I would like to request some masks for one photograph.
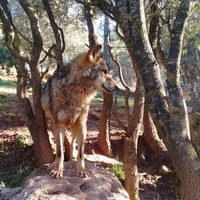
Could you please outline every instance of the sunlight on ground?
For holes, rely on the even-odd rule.
[[[0,93],[5,93],[16,94],[16,89],[9,88],[1,87],[0,88]]]

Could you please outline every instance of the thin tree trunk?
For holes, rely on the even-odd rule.
[[[105,93],[104,94],[104,99],[102,108],[100,121],[99,125],[99,129],[98,144],[101,149],[106,156],[111,157],[112,157],[112,151],[110,141],[110,120],[112,108],[113,100],[112,95]]]
[[[91,6],[86,3],[85,5],[84,3],[84,12],[87,25],[88,29],[88,36],[89,46],[90,48],[98,44],[98,38],[94,28],[94,25],[93,14]]]
[[[130,199],[133,200],[138,200],[139,198],[139,181],[138,177],[137,158],[137,146],[139,133],[141,132],[141,126],[143,117],[144,107],[144,94],[140,80],[138,78],[137,82],[135,94],[134,105],[132,116],[131,115],[130,120],[128,123],[127,131],[126,133],[124,145],[124,158],[125,178],[125,188],[129,194]]]
[[[34,119],[33,116],[28,116],[34,126],[34,129],[30,129],[31,131],[32,136],[34,144],[34,147],[38,161],[40,165],[47,163],[49,163],[53,161],[53,155],[51,145],[49,141],[49,137],[47,131],[47,126],[44,112],[41,105],[41,81],[40,74],[38,66],[43,44],[43,42],[40,31],[38,19],[34,9],[33,8],[29,3],[27,0],[19,0],[19,2],[22,7],[26,13],[30,21],[33,40],[33,45],[31,53],[31,58],[29,63],[31,74],[32,81],[33,97],[33,107]],[[24,102],[28,101],[24,98]],[[28,103],[25,104],[28,105]]]
[[[113,94],[107,94],[104,92],[103,91],[103,96],[104,100],[102,108],[99,126],[99,131],[98,144],[101,149],[104,153],[106,155],[109,157],[112,157],[113,155],[110,140],[110,124],[111,116],[113,101]],[[109,40],[109,32],[110,34],[109,25],[109,20],[107,16],[105,16],[104,25],[104,57],[108,65],[110,64],[110,54],[108,46]]]

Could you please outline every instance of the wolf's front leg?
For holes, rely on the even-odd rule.
[[[76,160],[76,156],[77,157],[75,154],[76,152],[75,153],[76,143],[76,137],[75,133],[71,133],[72,135],[72,137],[70,145],[70,161],[75,160]]]
[[[79,135],[77,137],[78,151],[77,160],[77,164],[78,176],[82,177],[85,178],[83,177],[88,177],[87,170],[86,172],[85,165],[84,157],[85,147],[86,131],[83,132]]]
[[[50,173],[49,175],[53,178],[59,178],[63,176],[63,172],[64,166],[63,161],[64,163],[64,154],[63,150],[64,142],[65,130],[64,126],[58,126],[58,124],[55,128],[57,129],[55,131],[54,129],[54,134],[56,145],[56,156],[55,160],[53,164],[54,164],[54,168],[53,169]]]
[[[76,136],[77,138],[78,149],[77,158],[77,168],[78,176],[83,177],[87,177],[87,173],[85,169],[84,155],[85,147],[85,142],[87,130],[86,129],[86,124],[81,121],[78,120],[71,128],[71,130],[72,134]]]

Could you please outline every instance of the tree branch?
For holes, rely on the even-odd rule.
[[[84,5],[96,6],[100,8],[104,14],[108,16],[108,17],[114,21],[116,21],[117,17],[118,13],[117,15],[118,12],[116,8],[112,3],[111,1],[107,1],[103,0],[99,1],[100,0],[92,0],[89,2],[88,0],[87,2],[84,0],[75,0],[76,2],[81,4]]]
[[[26,14],[29,19],[31,27],[31,31],[33,39],[33,47],[31,53],[31,60],[35,62],[38,62],[42,49],[43,45],[43,41],[40,30],[39,25],[39,21],[34,9],[33,8],[31,4],[26,0],[18,0],[20,4],[24,10]]]
[[[3,24],[3,27],[6,34],[5,33],[5,38],[7,45],[7,46],[9,50],[15,57],[20,59],[24,61],[25,62],[29,63],[29,59],[26,57],[21,55],[18,50],[19,50],[19,47],[20,41],[17,34],[13,28],[12,23],[13,25],[11,15],[6,3],[8,2],[6,1],[0,1],[0,17]],[[17,52],[16,50],[17,48]]]
[[[14,25],[13,23],[12,25],[14,29],[14,31],[15,29],[17,33],[27,42],[32,45],[33,45],[33,42],[31,41],[20,32]]]
[[[168,62],[168,58],[166,57],[164,52],[161,46],[161,28],[159,24],[158,29],[158,34],[157,38],[158,36],[157,41],[157,52],[159,56],[161,62],[166,69]]]
[[[117,102],[116,99],[113,104],[112,111],[112,116],[117,123],[120,128],[126,132],[127,130],[127,128],[124,124],[119,118],[117,115],[117,104],[116,106]]]
[[[61,40],[62,38],[63,46],[64,48],[65,46],[64,39],[64,35],[61,28],[59,27],[55,21],[54,16],[53,14],[49,3],[48,0],[42,0],[43,5],[45,10],[47,14],[53,31],[56,42],[56,46],[55,51],[57,66],[58,68],[63,65],[63,62],[62,53],[64,50],[61,46]],[[61,38],[59,32],[59,30],[61,34]]]
[[[66,47],[65,42],[65,40],[63,30],[59,25],[58,27],[59,32],[60,30],[62,44],[61,53],[63,53],[64,52]]]
[[[45,61],[45,60],[48,56],[54,58],[56,57],[51,54],[52,49],[56,48],[55,47],[55,44],[54,44],[49,48],[48,53],[44,48],[43,46],[43,50],[46,54],[42,60],[41,59],[40,64]]]
[[[125,88],[126,92],[125,97],[125,104],[126,118],[128,122],[130,118],[129,107],[129,101],[130,91],[131,91],[129,87],[125,82],[122,74],[122,70],[121,65],[114,57],[111,51],[112,48],[111,45],[108,45],[110,53],[111,58],[116,65],[118,69],[119,77],[122,84]]]

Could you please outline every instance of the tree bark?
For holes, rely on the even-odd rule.
[[[179,65],[180,57],[180,51],[185,23],[187,19],[191,2],[188,0],[184,0],[180,1],[179,9],[178,9],[174,23],[174,27],[171,35],[172,39],[168,63],[168,84],[169,98],[167,98],[158,71],[158,65],[149,42],[147,33],[144,9],[143,0],[121,1],[117,1],[115,5],[106,1],[100,1],[94,0],[93,3],[98,6],[113,19],[115,19],[119,24],[127,41],[126,45],[130,52],[133,51],[133,55],[137,63],[138,69],[137,69],[141,76],[145,90],[146,97],[150,112],[159,134],[159,135],[163,140],[167,148],[177,170],[177,173],[181,180],[181,199],[199,199],[200,193],[200,177],[199,179],[200,164],[195,151],[188,137],[188,131],[189,127],[185,104],[183,100],[182,92],[180,86],[179,77],[180,69]]]
[[[157,0],[155,1],[151,0],[150,3],[152,4],[151,7],[151,16],[149,32],[149,40],[155,57],[157,57],[157,46],[158,30],[159,21],[158,10],[158,2]]]
[[[94,26],[93,14],[91,6],[89,4],[85,3],[84,6],[84,12],[87,25],[88,29],[88,36],[89,46],[90,48],[98,44],[98,38],[95,31]]]
[[[99,131],[98,144],[100,148],[106,156],[111,157],[113,156],[112,149],[110,141],[110,123],[112,110],[113,102],[113,94],[108,94],[104,92],[103,93],[103,99],[104,99],[102,108],[100,120],[99,125]],[[109,20],[107,16],[105,16],[104,23],[104,57],[109,67],[110,61],[110,53],[108,49],[109,37],[109,31],[110,33],[109,26]]]
[[[137,158],[137,150],[138,138],[139,134],[141,131],[141,126],[143,117],[144,107],[144,93],[140,78],[138,77],[135,94],[134,105],[133,112],[128,122],[128,125],[125,138],[124,147],[124,158],[125,178],[125,188],[127,191],[131,200],[138,200],[139,198],[139,181],[138,177]]]
[[[15,57],[18,76],[17,87],[17,94],[19,102],[25,116],[25,121],[28,128],[31,134],[33,140],[34,148],[38,163],[38,165],[43,165],[41,164],[52,162],[53,158],[52,150],[47,136],[47,131],[42,130],[46,127],[46,122],[42,121],[40,117],[37,121],[36,115],[33,112],[32,108],[28,99],[26,95],[27,93],[27,72],[25,66],[25,62],[29,63],[29,59],[21,55],[20,45],[21,43],[12,21],[12,19],[8,5],[8,1],[2,1],[0,8],[0,16],[4,27],[4,31],[6,36],[7,45],[9,49],[14,56]],[[39,125],[44,127],[38,129],[38,121],[42,124]],[[38,110],[37,113],[42,116],[42,110]],[[40,104],[40,99],[36,99],[36,103]],[[34,54],[35,48],[32,53]],[[37,138],[37,134],[40,136]],[[37,40],[36,36],[34,39]],[[37,107],[37,105],[34,106]]]
[[[179,169],[177,172],[181,180],[181,195],[182,199],[199,199],[200,193],[200,164],[197,158],[196,153],[189,139],[190,132],[189,131],[189,122],[185,102],[180,84],[180,63],[184,30],[190,11],[191,7],[191,2],[188,0],[182,0],[179,6],[173,25],[171,37],[171,41],[169,53],[169,61],[167,67],[167,84],[169,95],[169,107],[171,120],[170,123],[170,138],[172,143],[174,143],[170,145],[173,146],[173,158],[175,165]]]
[[[33,45],[31,53],[31,57],[29,63],[30,68],[31,72],[32,83],[33,95],[33,111],[31,115],[28,115],[30,121],[32,126],[34,123],[34,128],[31,128],[31,134],[33,139],[34,147],[38,161],[39,165],[41,165],[47,163],[51,163],[53,160],[53,155],[51,146],[49,141],[49,137],[47,132],[47,128],[45,116],[44,112],[42,108],[40,98],[41,100],[41,82],[39,68],[38,68],[40,56],[41,54],[43,43],[41,35],[39,28],[39,24],[37,16],[32,6],[25,0],[19,0],[19,2],[26,13],[30,21],[33,41]],[[24,99],[25,104],[29,107],[25,107],[28,111],[30,107],[30,106],[28,102],[27,103],[28,99]],[[34,116],[33,118],[33,114],[34,112]]]
[[[200,194],[199,163],[195,151],[188,138],[188,127],[189,127],[185,105],[180,87],[180,83],[178,78],[180,73],[179,68],[175,67],[179,61],[180,52],[173,52],[173,54],[169,54],[168,74],[168,82],[169,100],[165,101],[165,95],[163,86],[157,70],[158,66],[146,36],[144,14],[143,5],[143,1],[133,1],[134,7],[132,15],[135,16],[141,16],[132,22],[138,29],[132,29],[133,40],[132,42],[135,52],[135,54],[138,59],[138,63],[141,69],[141,74],[144,84],[146,96],[149,108],[159,133],[163,139],[176,168],[177,168],[177,172],[181,180],[181,191],[182,199],[198,199]],[[189,5],[189,1],[182,0],[177,16],[180,11],[182,15],[178,16],[177,17],[177,24],[183,27],[186,19],[186,15],[188,14]],[[178,26],[174,26],[174,40],[171,45],[171,51],[176,49],[173,43],[180,47],[175,41],[181,42],[182,32]],[[139,53],[143,51],[143,54]]]
[[[145,100],[144,113],[143,122],[144,130],[143,135],[144,139],[156,156],[163,155],[167,150],[162,140],[161,141],[158,135],[157,130],[152,119],[151,115],[149,111],[147,102]]]
[[[166,148],[162,141],[160,139],[157,133],[157,130],[151,117],[151,114],[149,113],[148,106],[147,102],[145,100],[144,115],[144,121],[143,119],[144,131],[143,136],[145,140],[150,147],[156,155],[159,155],[164,153],[165,151],[166,153]],[[157,58],[157,49],[158,41],[157,43],[158,38],[159,18],[158,6],[158,2],[157,0],[155,1],[151,1],[151,17],[149,31],[149,41],[151,45],[155,58]]]
[[[99,129],[98,144],[101,149],[106,156],[111,157],[112,157],[112,151],[110,141],[110,121],[111,113],[113,102],[113,96],[109,94],[105,93],[104,92],[104,96],[103,94],[104,99],[101,114],[99,125]]]

